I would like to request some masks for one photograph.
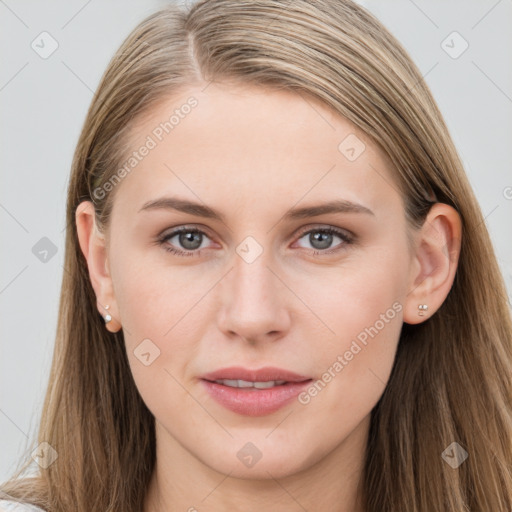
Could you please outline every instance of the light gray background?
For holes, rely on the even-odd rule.
[[[49,372],[56,328],[58,301],[63,269],[66,189],[73,151],[92,95],[111,56],[131,29],[146,16],[168,2],[161,0],[118,0],[28,1],[0,0],[0,40],[4,54],[0,71],[1,140],[0,163],[0,219],[1,223],[0,310],[2,318],[0,336],[0,480],[6,480],[36,432]],[[419,67],[443,113],[482,208],[508,288],[512,292],[512,241],[510,226],[512,212],[512,0],[361,0],[401,41]],[[48,31],[60,46],[49,58],[43,60],[30,46],[42,31]],[[440,45],[455,30],[469,43],[468,49],[454,60]],[[49,238],[58,250],[44,263],[33,254],[32,248],[43,237]],[[450,37],[446,43],[455,51],[461,48],[461,41]]]

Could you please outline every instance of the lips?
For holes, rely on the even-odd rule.
[[[220,380],[239,380],[252,382],[284,381],[289,382],[301,382],[312,379],[311,377],[300,375],[291,371],[275,367],[266,367],[256,370],[252,370],[241,367],[227,367],[204,375],[200,378],[213,382]]]
[[[203,375],[201,381],[209,395],[218,403],[229,410],[238,414],[249,416],[261,416],[272,413],[291,403],[296,396],[308,386],[313,379],[284,369],[269,367],[253,370],[237,367],[232,367],[219,370]]]

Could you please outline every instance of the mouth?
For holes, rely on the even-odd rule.
[[[215,383],[234,388],[253,389],[267,389],[279,386],[290,384],[290,382],[283,380],[259,381],[254,381],[256,382],[242,380],[220,379],[221,380],[209,381],[210,382],[215,382]]]
[[[265,368],[258,370],[250,370],[239,368],[226,368],[203,376],[201,380],[209,395],[222,406],[235,413],[247,416],[263,416],[274,412],[291,403],[298,394],[313,381],[313,379],[287,370],[275,368]]]
[[[302,375],[289,370],[275,367],[265,367],[258,369],[249,369],[241,367],[227,367],[209,373],[202,376],[202,379],[227,385],[233,387],[252,387],[253,384],[266,384],[270,382],[280,385],[283,383],[293,383],[306,381],[311,379],[311,377]]]

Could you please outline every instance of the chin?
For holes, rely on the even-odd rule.
[[[269,439],[265,440],[263,435],[260,441],[254,435],[254,443],[245,440],[249,437],[244,435],[244,441],[240,442],[235,441],[236,447],[232,446],[221,452],[213,450],[207,458],[202,458],[202,462],[217,472],[228,475],[233,478],[238,478],[244,480],[263,480],[284,478],[301,472],[314,464],[322,458],[322,454],[316,453],[307,454],[296,448],[304,443],[296,442],[288,447],[281,445],[275,447]]]

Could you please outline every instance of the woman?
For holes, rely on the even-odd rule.
[[[39,434],[41,461],[38,475],[5,483],[1,488],[9,500],[30,503],[49,511],[279,510],[394,511],[504,511],[512,508],[511,325],[505,290],[482,216],[443,119],[422,77],[402,47],[370,13],[347,0],[261,0],[205,0],[186,11],[171,6],[151,16],[135,29],[110,63],[92,103],[76,151],[68,193],[66,262],[54,359]]]

